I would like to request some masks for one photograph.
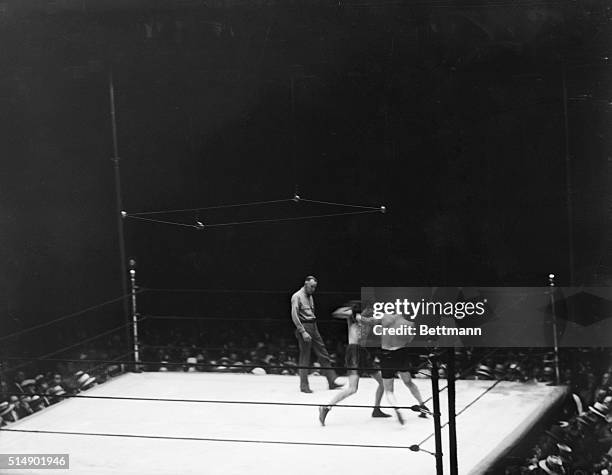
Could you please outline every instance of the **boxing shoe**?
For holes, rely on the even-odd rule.
[[[372,416],[374,418],[388,418],[392,417],[392,416],[381,411],[382,410],[378,407],[376,407],[373,409]]]
[[[418,417],[423,418],[427,418],[427,414],[430,414],[430,412],[426,405],[425,404],[421,404],[419,407],[421,412],[420,413]]]

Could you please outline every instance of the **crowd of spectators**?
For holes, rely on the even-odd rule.
[[[110,377],[117,375],[124,371],[125,365],[120,362],[112,363],[117,357],[117,348],[121,347],[121,338],[116,334],[83,349],[61,355],[60,361],[41,361],[27,362],[21,361],[12,366],[6,362],[0,361],[0,427],[7,425],[44,409],[65,399],[76,395],[106,381]]]
[[[509,466],[506,471],[506,475],[541,474],[571,474],[578,473],[607,475],[612,473],[612,415],[609,408],[612,403],[612,358],[609,350],[569,350],[561,354],[566,357],[562,367],[561,383],[569,387],[569,395],[563,407],[555,415],[557,420],[538,435],[535,443],[523,463]]]
[[[506,475],[541,474],[569,474],[577,473],[606,475],[612,472],[612,416],[610,412],[610,404],[612,400],[612,392],[608,389],[602,391],[602,396],[592,406],[584,407],[580,399],[574,395],[575,407],[565,411],[567,420],[558,420],[540,435],[527,460],[521,466],[512,466],[506,470]],[[575,415],[567,414],[568,411]]]
[[[59,373],[38,374],[33,378],[26,378],[24,371],[18,371],[12,382],[8,383],[4,381],[0,382],[0,421],[0,426],[16,421],[41,410],[60,401],[68,395],[73,395],[93,387],[96,383],[96,378],[82,371],[78,371],[69,377],[65,377]]]

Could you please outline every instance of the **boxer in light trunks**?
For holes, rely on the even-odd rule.
[[[353,301],[344,306],[332,313],[333,318],[347,319],[348,343],[346,350],[345,363],[348,370],[349,386],[333,397],[328,405],[319,407],[319,421],[324,426],[327,415],[331,409],[341,401],[356,393],[358,389],[360,376],[358,368],[366,368],[366,372],[370,372],[374,378],[378,383],[372,417],[383,418],[391,416],[381,411],[380,406],[381,401],[384,391],[382,378],[379,370],[373,368],[373,360],[368,350],[360,345],[359,342],[361,335],[361,326],[360,319],[361,305],[359,301]]]

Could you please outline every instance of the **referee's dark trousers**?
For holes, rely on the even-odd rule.
[[[331,365],[331,360],[322,338],[318,330],[316,323],[302,322],[304,328],[311,338],[311,342],[306,342],[300,332],[296,330],[296,336],[298,340],[300,353],[299,360],[299,366],[302,367],[310,366],[311,360],[311,352],[313,349],[321,366],[322,372],[327,379],[330,387],[332,387],[334,382],[337,377],[335,370],[329,368]],[[300,390],[309,389],[308,375],[309,369],[299,369],[300,385]]]

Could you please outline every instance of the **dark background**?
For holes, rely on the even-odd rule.
[[[127,255],[138,261],[138,280],[145,287],[296,290],[307,273],[318,275],[321,290],[359,290],[360,285],[545,285],[548,272],[557,273],[559,284],[606,284],[609,272],[610,138],[610,38],[612,13],[605,2],[356,2],[352,1],[166,2],[43,1],[0,4],[0,122],[2,153],[0,176],[0,292],[3,334],[121,295],[108,80],[113,70],[124,210],[136,212],[291,198],[297,185],[301,197],[387,207],[388,213],[203,230],[125,219]],[[345,211],[336,207],[289,203],[264,207],[159,216],[173,221],[214,223]],[[570,283],[567,196],[571,197],[575,279]],[[254,298],[232,296],[232,312],[248,314]],[[563,88],[565,70],[569,135],[565,134]],[[571,187],[567,188],[566,139],[569,146]],[[120,305],[103,318],[120,321]],[[175,312],[181,314],[181,299],[177,297]]]

